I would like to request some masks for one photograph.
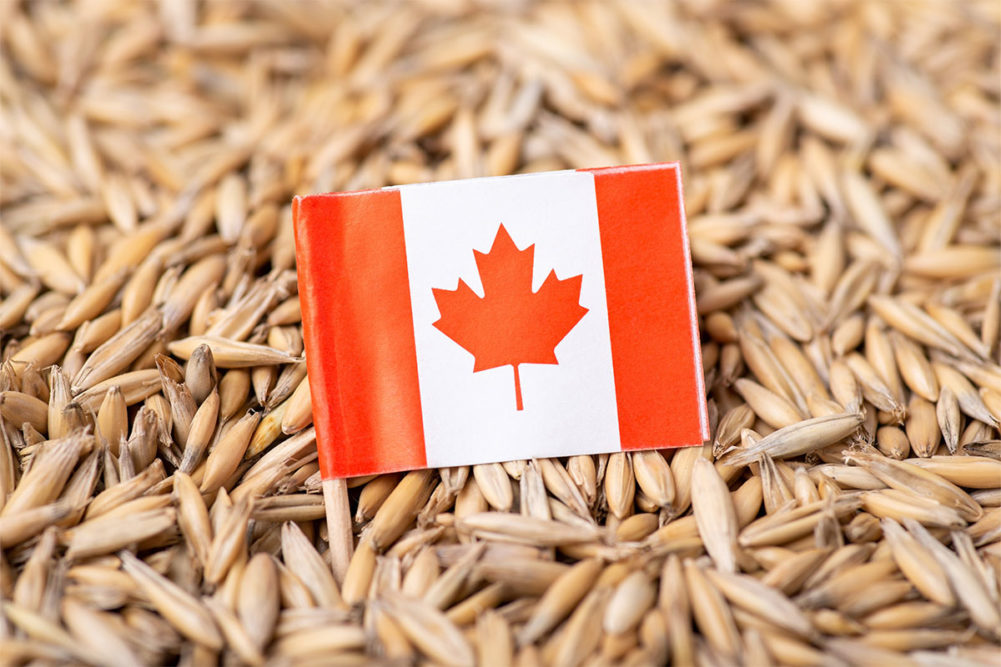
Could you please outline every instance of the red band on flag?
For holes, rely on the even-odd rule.
[[[624,450],[699,444],[708,437],[704,405],[699,341],[695,330],[696,316],[688,272],[689,260],[681,209],[680,182],[677,165],[653,165],[646,167],[591,169],[594,175],[621,445]]]
[[[293,201],[297,247],[302,255],[298,263],[307,363],[314,410],[321,473],[324,479],[426,467],[424,437],[400,194],[392,190],[318,196]]]

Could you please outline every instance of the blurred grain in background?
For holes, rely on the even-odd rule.
[[[36,1],[0,3],[0,420],[0,653],[6,663],[360,664],[372,661],[505,664],[997,664],[1001,565],[1001,223],[1001,6],[991,1],[527,2]],[[442,179],[668,160],[682,163],[714,438],[702,448],[476,466],[350,480],[350,522],[323,509],[304,361],[289,204],[292,195]]]

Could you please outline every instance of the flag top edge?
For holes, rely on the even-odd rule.
[[[589,173],[597,175],[621,173],[633,171],[663,170],[674,169],[680,174],[680,163],[676,161],[666,162],[646,163],[627,165],[579,168],[526,173],[451,179],[394,185],[358,190],[342,191],[301,195],[294,195],[293,201],[301,201],[307,199],[316,199],[337,198],[367,195],[380,192],[393,191],[398,191],[404,188],[414,188],[472,181],[485,181],[527,178],[555,174],[578,173]]]

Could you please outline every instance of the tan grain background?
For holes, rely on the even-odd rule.
[[[764,665],[997,665],[1001,563],[1001,102],[1001,5],[990,0],[499,2],[425,0],[421,2],[2,0],[0,14],[0,659],[4,664],[219,664]],[[317,474],[288,204],[295,194],[464,177],[668,160],[682,162],[713,432],[704,448],[498,464],[322,484]]]

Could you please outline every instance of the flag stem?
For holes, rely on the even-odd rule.
[[[513,364],[516,399],[516,408],[519,412],[523,410],[523,405],[519,369],[519,364]]]
[[[343,584],[352,555],[354,545],[352,531],[351,515],[345,479],[322,480],[321,486],[323,494],[328,533],[328,539],[330,546],[330,559],[335,580]]]

